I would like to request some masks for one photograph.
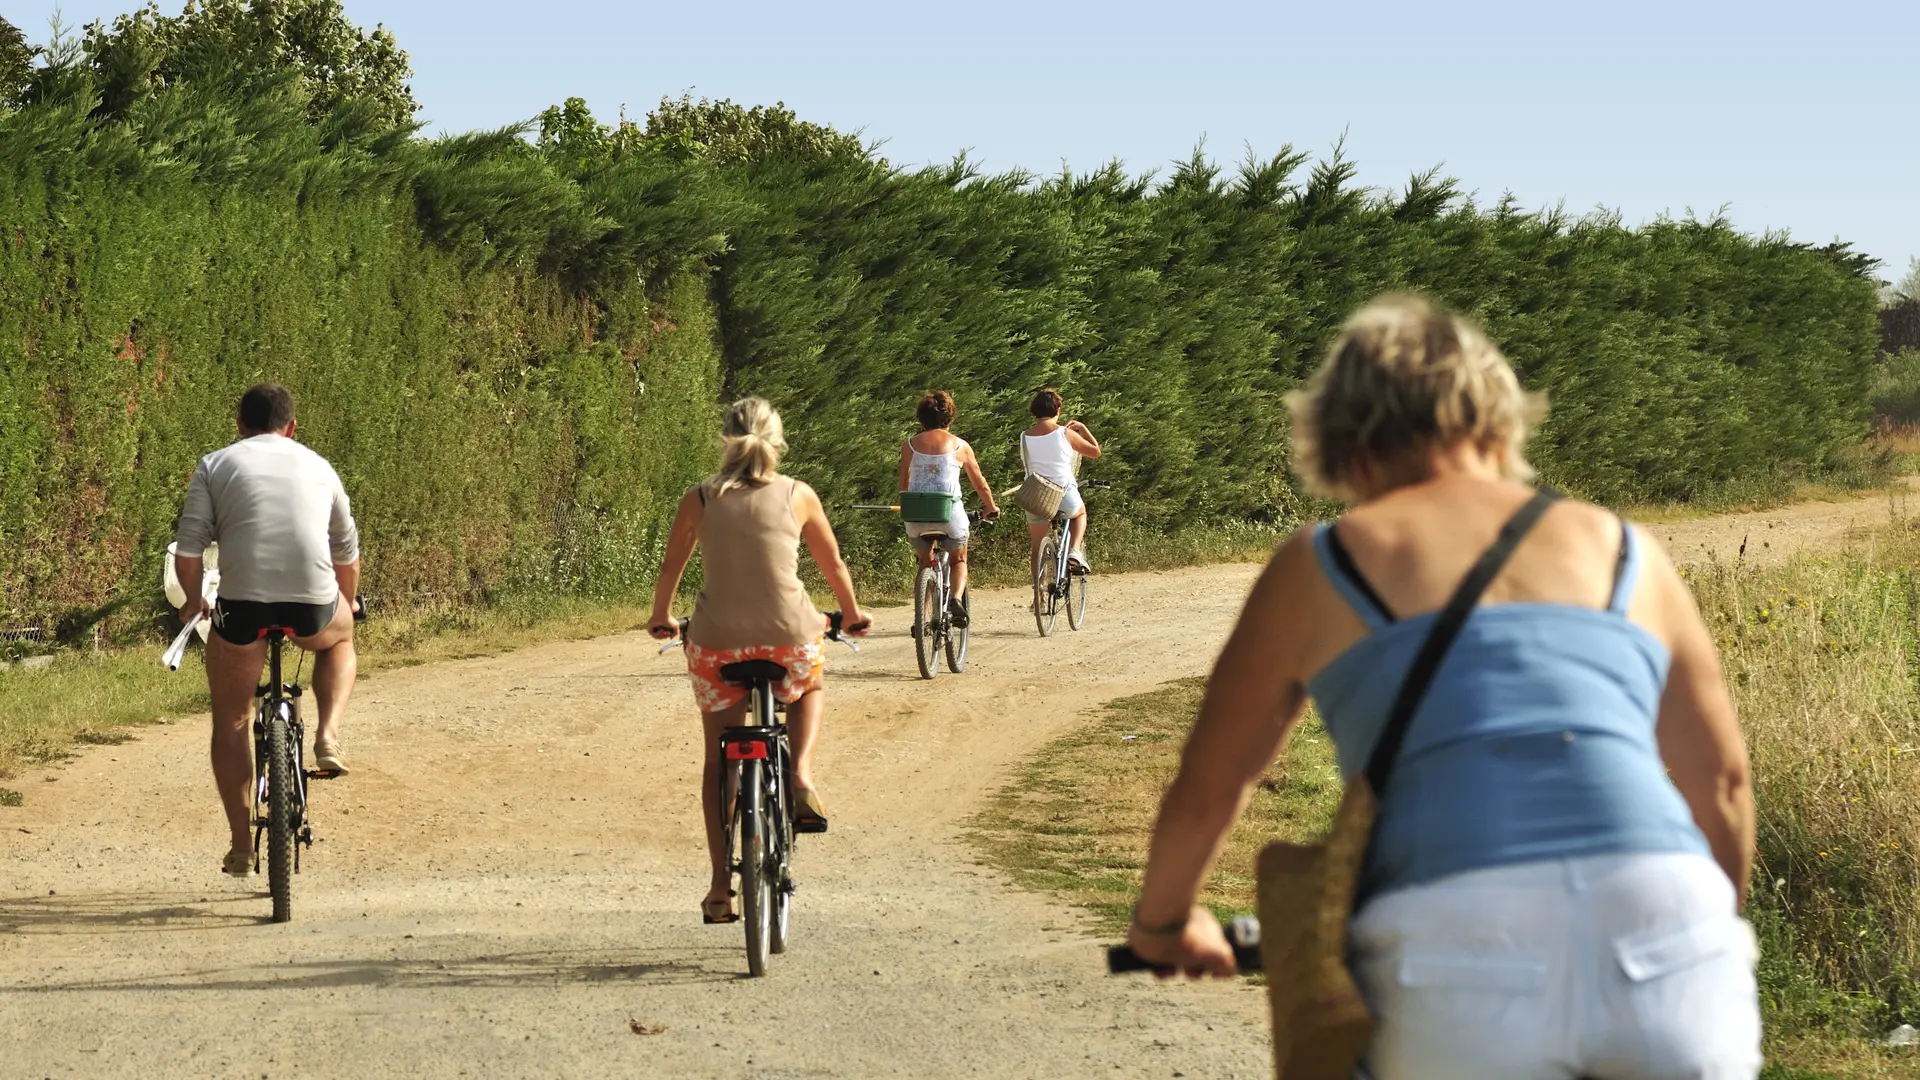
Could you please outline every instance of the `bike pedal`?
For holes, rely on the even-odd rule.
[[[304,775],[309,779],[320,780],[328,780],[344,775],[339,770],[329,770],[309,769],[304,771]]]

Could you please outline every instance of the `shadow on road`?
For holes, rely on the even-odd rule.
[[[749,977],[737,964],[736,950],[712,950],[716,955],[709,960],[623,950],[542,950],[461,958],[339,959],[122,977],[82,978],[9,988],[11,992],[212,991],[254,991],[369,987],[381,989],[524,988],[572,984],[615,983],[681,985],[729,982]]]
[[[81,935],[153,931],[208,930],[269,924],[271,915],[260,904],[268,898],[264,892],[210,898],[196,893],[165,894],[143,893],[102,893],[0,899],[0,934]]]

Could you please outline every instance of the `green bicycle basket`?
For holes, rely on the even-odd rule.
[[[899,495],[902,519],[907,522],[922,523],[944,523],[950,520],[951,511],[959,501],[958,496],[942,492],[901,491]]]

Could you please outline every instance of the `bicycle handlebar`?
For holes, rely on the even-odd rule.
[[[839,609],[824,613],[829,621],[829,627],[824,636],[828,639],[843,644],[856,653],[860,651],[854,641],[842,633],[843,614]],[[672,621],[677,632],[675,637],[667,642],[658,650],[658,654],[663,655],[669,651],[686,643],[691,624],[691,618],[680,618]],[[847,630],[863,630],[872,625],[870,620]]]
[[[1259,972],[1263,970],[1260,947],[1261,933],[1258,918],[1248,915],[1241,915],[1229,920],[1223,928],[1233,951],[1237,967],[1242,974]],[[1108,970],[1111,975],[1150,970],[1162,974],[1171,974],[1175,969],[1154,964],[1140,958],[1128,945],[1110,946],[1107,951]]]

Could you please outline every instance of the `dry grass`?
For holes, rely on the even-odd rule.
[[[1755,766],[1760,850],[1750,911],[1764,942],[1761,976],[1771,1080],[1920,1076],[1914,1051],[1879,1048],[1876,1037],[1900,1022],[1920,1023],[1920,574],[1920,526],[1897,521],[1852,556],[1801,556],[1771,569],[1712,565],[1687,570],[1723,658]],[[1108,932],[1121,928],[1136,888],[1154,813],[1198,704],[1202,681],[1193,678],[1110,706],[1030,760],[973,824],[973,837],[989,859],[1025,885],[1054,892],[1095,912]],[[1329,747],[1317,723],[1308,722],[1293,742],[1283,766],[1267,777],[1234,834],[1203,899],[1220,911],[1250,910],[1252,854],[1268,838],[1318,835],[1339,796]]]
[[[996,795],[971,824],[971,835],[993,861],[1027,886],[1055,892],[1097,913],[1109,931],[1124,927],[1144,863],[1147,840],[1162,791],[1175,772],[1180,751],[1199,705],[1204,680],[1193,678],[1170,683],[1160,690],[1115,702],[1023,764],[1014,781]],[[1235,830],[1201,899],[1219,912],[1249,912],[1254,906],[1253,864],[1259,846],[1272,838],[1311,839],[1325,831],[1341,790],[1330,746],[1317,721],[1310,718],[1292,738],[1286,760],[1264,778]]]
[[[60,759],[76,744],[123,741],[125,729],[206,710],[208,704],[201,650],[192,647],[179,672],[167,672],[159,663],[161,644],[135,650],[62,652],[51,666],[37,670],[0,670],[0,780],[22,768]],[[362,673],[437,661],[491,655],[536,644],[598,636],[640,627],[649,611],[643,607],[567,601],[478,612],[468,609],[424,610],[363,623],[359,637]],[[0,805],[16,804],[17,793],[0,787]]]

